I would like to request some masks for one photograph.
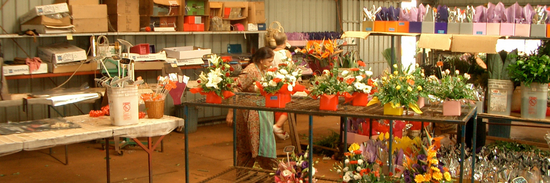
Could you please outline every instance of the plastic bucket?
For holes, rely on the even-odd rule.
[[[546,119],[547,99],[548,93],[548,83],[531,83],[529,87],[525,86],[523,82],[521,83],[522,90],[522,94],[521,117],[523,118],[542,119]]]
[[[145,105],[147,109],[147,114],[148,118],[157,119],[159,119],[163,117],[164,113],[165,100],[159,100],[157,101],[144,101]]]
[[[131,87],[119,88],[108,88],[109,104],[110,115],[111,121],[114,126],[122,126],[131,125],[139,123],[138,108],[138,91],[137,86],[129,86]]]
[[[491,114],[510,115],[511,111],[512,101],[513,90],[514,90],[513,82],[509,80],[505,80],[489,79],[488,82],[488,107],[487,112]]]

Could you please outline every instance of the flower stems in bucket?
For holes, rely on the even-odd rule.
[[[154,88],[152,93],[144,93],[140,95],[141,98],[144,102],[146,106],[148,118],[156,118],[154,119],[162,118],[164,113],[164,103],[166,97],[172,89],[177,88],[177,82],[180,82],[182,77],[178,77],[178,74],[172,73],[167,76],[163,76],[165,77],[159,76],[157,79],[158,82]],[[141,80],[141,77],[138,77],[138,80]]]

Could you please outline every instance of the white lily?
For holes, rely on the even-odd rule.
[[[285,77],[286,76],[278,73],[275,75],[275,78],[284,79]]]
[[[356,82],[355,81],[354,86],[357,90],[363,90],[367,88],[365,87],[369,86],[365,84],[360,82]]]
[[[269,80],[269,86],[277,86],[277,83],[275,81],[271,80],[270,82]]]
[[[344,77],[348,75],[349,73],[349,71],[348,70],[344,70],[342,73],[342,77],[343,75]]]
[[[291,85],[289,84],[287,88],[289,92],[290,91],[293,91],[293,85]]]
[[[282,69],[278,71],[280,72],[278,73],[285,75],[289,74],[288,73],[287,70]]]
[[[357,76],[355,77],[356,81],[360,81],[363,80],[363,77],[359,75],[360,76]]]

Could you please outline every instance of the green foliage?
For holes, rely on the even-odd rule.
[[[330,130],[330,135],[325,136],[322,138],[318,140],[314,141],[314,143],[312,144],[316,145],[334,149],[338,149],[338,147],[337,146],[340,138],[339,134],[332,130]],[[326,156],[331,156],[336,152],[328,150],[319,148],[311,148],[313,149],[313,153],[318,154],[322,154]]]
[[[491,149],[494,147],[497,147],[506,151],[515,152],[532,152],[536,154],[540,154],[544,156],[550,156],[550,151],[542,150],[538,148],[535,146],[517,143],[515,142],[496,141],[486,146]]]
[[[527,87],[533,82],[540,83],[550,83],[550,68],[549,70],[550,62],[550,57],[547,55],[532,55],[527,57],[522,57],[515,62],[516,63],[512,63],[508,66],[509,74],[513,81],[518,82],[524,82]]]
[[[350,51],[352,52],[347,52],[342,56],[338,57],[338,59],[339,67],[344,68],[354,68],[358,67],[357,62],[357,61],[361,59],[358,59],[357,56],[357,52],[355,51]]]
[[[537,50],[537,55],[541,56],[544,55],[550,55],[550,40],[543,40],[541,44]]]
[[[383,57],[384,57],[388,64],[388,66],[392,66],[393,65],[391,62],[391,48],[389,48],[385,49],[382,53]],[[395,52],[395,49],[394,51],[394,58],[396,63],[393,64],[400,63],[398,61],[398,58]],[[399,68],[397,69],[401,70],[401,64],[398,64]]]
[[[457,69],[454,76],[453,77],[449,70],[445,70],[442,74],[441,83],[438,87],[436,87],[434,91],[434,95],[440,99],[444,100],[448,99],[453,100],[467,99],[474,100],[474,94],[473,89],[468,86],[466,82],[471,78],[466,72],[463,77],[460,73]],[[434,79],[436,78],[431,78]]]
[[[515,50],[509,53],[505,51],[502,51],[497,54],[489,54],[488,53],[487,58],[488,65],[489,79],[491,79],[510,80],[509,72],[507,71],[509,63],[510,64],[516,62],[517,56],[517,50]]]

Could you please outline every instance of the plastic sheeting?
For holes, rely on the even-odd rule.
[[[140,119],[139,123],[135,125],[125,126],[112,126],[108,116],[92,118],[87,115],[66,117],[67,120],[81,125],[81,128],[63,130],[29,133],[5,135],[0,135],[0,156],[6,155],[24,150],[29,151],[53,147],[60,145],[64,145],[105,138],[111,138],[115,136],[120,136],[133,138],[140,137],[149,137],[165,135],[169,133],[177,127],[184,125],[184,120],[180,118],[165,115],[162,119]]]

